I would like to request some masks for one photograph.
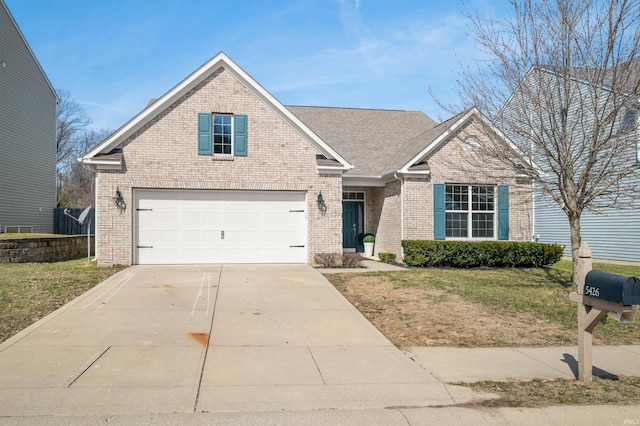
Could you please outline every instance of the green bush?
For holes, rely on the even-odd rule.
[[[412,240],[403,240],[402,244],[404,251],[404,260],[410,267],[450,267],[457,268],[488,267],[540,267],[553,264],[561,259],[563,252],[563,246],[529,242],[508,242],[488,241],[476,242],[454,241]]]
[[[393,253],[383,252],[378,254],[379,258],[382,262],[389,263],[395,263],[396,255]]]
[[[374,243],[375,241],[375,236],[372,234],[368,233],[363,236],[363,242],[366,243]]]

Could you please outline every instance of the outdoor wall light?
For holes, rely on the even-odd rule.
[[[125,210],[126,208],[126,204],[123,197],[121,191],[120,193],[119,188],[116,188],[115,195],[111,198],[113,199],[116,206],[121,212]]]
[[[321,192],[320,191],[317,198],[317,202],[318,208],[323,216],[326,212],[327,207],[326,206],[324,199]]]

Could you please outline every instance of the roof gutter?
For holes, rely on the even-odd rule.
[[[107,170],[122,170],[122,163],[121,159],[109,159],[111,160],[103,159],[99,159],[84,157],[76,159],[81,163],[86,165],[95,167],[96,169]]]

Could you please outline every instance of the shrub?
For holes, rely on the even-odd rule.
[[[314,256],[315,263],[324,268],[337,268],[342,266],[342,253],[319,253]]]
[[[362,261],[364,260],[363,256],[358,253],[344,253],[343,256],[342,267],[347,268],[358,268],[362,267]]]
[[[375,241],[375,237],[373,234],[369,233],[368,233],[363,236],[363,242],[366,243],[374,243]]]
[[[359,253],[320,253],[315,255],[314,260],[317,265],[324,268],[358,268],[362,267],[361,263],[364,259]]]
[[[540,267],[550,265],[559,261],[563,253],[563,247],[556,244],[551,245],[547,244],[528,242],[507,242],[489,241],[475,242],[453,241],[413,240],[403,240],[402,244],[404,251],[404,261],[411,267],[443,267],[468,268],[485,266],[490,267]]]
[[[383,252],[378,254],[379,258],[382,262],[389,263],[395,263],[396,255],[393,253]]]

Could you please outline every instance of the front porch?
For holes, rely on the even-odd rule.
[[[381,252],[388,252],[395,253],[399,260],[402,256],[401,246],[402,224],[401,197],[401,185],[399,181],[395,181],[383,186],[347,186],[343,187],[342,211],[343,235],[343,252],[355,252],[364,254],[363,236],[369,233],[375,235],[375,244],[372,259],[377,259],[377,254]]]

